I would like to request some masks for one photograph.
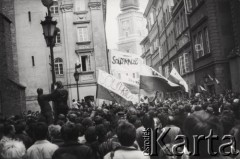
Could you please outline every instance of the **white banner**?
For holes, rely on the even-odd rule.
[[[111,50],[110,53],[110,70],[111,74],[123,82],[126,83],[139,87],[139,83],[140,75],[139,75],[141,64],[142,66],[143,61],[140,56],[130,53],[126,53],[119,51],[115,50]]]
[[[124,85],[125,84],[113,76],[101,70],[99,70],[98,79],[98,84],[113,92],[117,94],[123,98],[128,101],[132,101],[134,104],[138,102],[138,96],[134,94],[132,94],[128,88]]]

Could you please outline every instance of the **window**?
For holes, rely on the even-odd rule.
[[[150,32],[151,29],[151,18],[149,16],[148,21],[148,28]]]
[[[176,34],[178,37],[179,33],[179,29],[178,25],[179,21],[179,18],[177,18],[176,22],[174,23],[176,23],[175,28]]]
[[[159,73],[162,75],[163,70],[162,72],[162,66],[159,66]]]
[[[163,57],[163,51],[161,46],[159,46],[159,56],[161,60]]]
[[[130,31],[129,24],[129,20],[124,20],[126,21],[122,21],[122,27],[123,35],[126,37],[130,36],[129,35],[129,29]]]
[[[174,67],[175,69],[175,61],[172,61],[171,64],[171,71]]]
[[[194,37],[194,50],[196,54],[196,56],[197,60],[200,56],[199,57],[199,52],[200,51],[196,50],[196,46],[198,45],[198,36],[196,34]]]
[[[31,22],[31,12],[29,10],[28,15],[29,22]]]
[[[197,7],[199,3],[198,0],[195,0],[195,7]]]
[[[201,30],[198,34],[200,42],[199,40],[199,44],[201,45],[201,52],[200,50],[201,56],[204,56],[204,49],[203,45],[204,47],[203,42],[203,34]]]
[[[205,36],[206,50],[207,53],[210,53],[210,43],[209,39],[208,28],[205,28],[204,31]]]
[[[156,38],[153,43],[153,51],[154,51],[158,49],[159,42],[157,38]]]
[[[35,60],[33,55],[32,58],[32,66],[35,66]]]
[[[183,75],[183,56],[180,56],[179,59],[179,65],[180,71],[180,75]]]
[[[83,55],[81,56],[80,56],[81,70],[82,72],[91,71],[91,66],[90,55]]]
[[[126,38],[127,36],[128,38],[129,33],[127,30],[125,33]]]
[[[186,12],[188,13],[192,11],[192,6],[193,8],[192,4],[192,0],[186,0]]]
[[[75,11],[77,12],[81,11],[85,11],[86,9],[86,7],[85,0],[75,0]]]
[[[78,42],[80,42],[89,41],[88,30],[88,28],[86,27],[79,27],[77,31],[78,31]]]
[[[185,13],[183,11],[181,14],[182,19],[181,17],[182,27],[182,32],[186,27],[185,21],[186,23],[185,17]]]
[[[189,53],[184,53],[183,55],[179,57],[179,61],[180,75],[182,75],[186,73],[190,72],[191,68],[190,69],[191,64],[190,66],[190,59],[191,61]]]
[[[154,21],[153,12],[150,13],[151,27],[154,23]]]
[[[149,67],[150,65],[151,67],[151,56],[149,56],[148,58],[147,56],[146,63]]]
[[[60,31],[59,31],[56,36],[56,44],[60,44],[61,42],[61,40]]]
[[[59,13],[58,8],[58,1],[54,0],[56,1],[53,1],[53,4],[50,8],[50,12],[53,14],[58,14]]]
[[[56,75],[63,75],[63,60],[60,58],[56,58],[54,62],[55,67],[55,71]]]
[[[134,72],[133,74],[133,78],[136,78],[136,76]]]
[[[168,78],[169,76],[169,66],[167,65],[164,70],[165,72],[165,77]]]
[[[183,54],[184,66],[184,73],[186,73],[190,72],[190,64],[189,59],[190,61],[189,57],[189,53],[185,53]]]

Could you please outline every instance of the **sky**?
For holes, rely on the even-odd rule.
[[[108,0],[107,3],[107,14],[106,25],[106,29],[107,41],[108,49],[117,49],[118,37],[118,29],[117,16],[121,13],[120,8],[120,0]],[[145,9],[147,5],[148,0],[139,0],[140,4],[140,10],[138,11],[144,12]]]

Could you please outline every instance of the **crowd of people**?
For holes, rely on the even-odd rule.
[[[220,154],[213,156],[208,153],[205,143],[199,145],[199,155],[193,156],[185,154],[180,156],[169,156],[165,153],[164,149],[157,144],[153,148],[156,154],[151,156],[144,155],[144,144],[143,131],[147,129],[157,130],[155,136],[154,140],[158,138],[164,128],[171,128],[169,132],[164,139],[165,146],[170,148],[176,143],[175,136],[182,134],[189,138],[189,147],[183,147],[181,151],[193,151],[192,137],[195,135],[208,135],[210,130],[221,138],[225,134],[232,134],[235,138],[236,150],[240,147],[240,109],[239,95],[230,91],[228,91],[223,94],[217,95],[212,95],[196,94],[193,98],[176,99],[170,98],[160,101],[155,97],[153,101],[143,102],[136,105],[126,106],[122,106],[116,103],[108,104],[104,103],[101,107],[94,107],[89,104],[82,102],[71,109],[67,109],[67,113],[58,113],[53,121],[50,113],[46,115],[46,112],[35,113],[29,112],[25,114],[8,117],[0,116],[0,149],[1,159],[77,159],[142,159],[157,158],[161,159],[168,158],[228,158]],[[218,148],[222,141],[214,142],[214,148]],[[39,95],[43,95],[42,90],[38,90]],[[44,98],[40,96],[40,102],[44,102]],[[239,156],[228,156],[234,158],[240,158]]]

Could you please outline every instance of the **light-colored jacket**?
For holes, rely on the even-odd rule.
[[[53,154],[58,148],[58,146],[54,144],[53,144],[47,140],[38,140],[40,141],[36,141],[27,151],[27,159],[51,159]]]

